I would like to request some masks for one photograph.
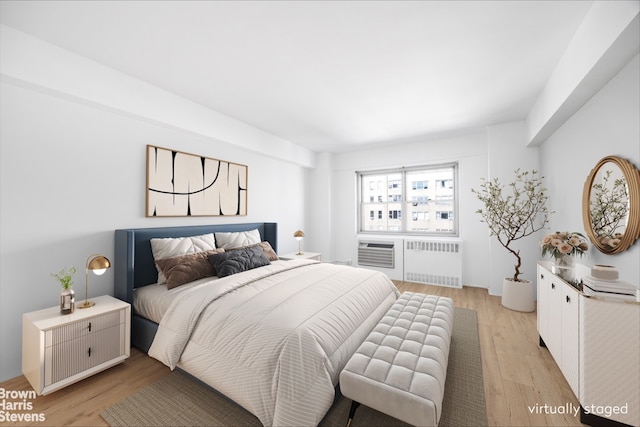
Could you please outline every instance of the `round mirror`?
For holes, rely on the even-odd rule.
[[[601,252],[608,254],[620,253],[630,247],[640,235],[640,175],[637,169],[629,162],[621,158],[613,156],[609,156],[600,160],[589,175],[585,183],[583,194],[583,218],[584,226],[591,241]]]

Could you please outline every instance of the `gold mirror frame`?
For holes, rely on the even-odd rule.
[[[593,245],[597,247],[600,251],[606,254],[616,254],[624,251],[630,247],[640,236],[640,172],[628,161],[619,157],[613,156],[608,156],[601,159],[591,171],[585,183],[583,193],[583,221],[585,229]],[[595,180],[600,170],[607,163],[613,163],[619,167],[622,172],[627,185],[629,209],[628,218],[625,230],[618,245],[614,247],[604,244],[594,230],[590,208],[591,202],[591,194]]]

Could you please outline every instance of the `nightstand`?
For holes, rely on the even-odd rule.
[[[285,260],[302,259],[309,259],[321,261],[321,253],[307,252],[305,252],[299,255],[296,251],[291,253],[284,254],[282,255],[278,255],[279,259]]]
[[[76,308],[73,314],[61,315],[59,306],[23,314],[22,361],[22,371],[36,392],[41,395],[50,393],[122,362],[130,356],[130,329],[131,309],[130,304],[110,296],[102,296],[90,299],[95,302],[95,306],[85,309]]]

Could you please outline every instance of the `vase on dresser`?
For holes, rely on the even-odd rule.
[[[576,280],[576,275],[575,271],[576,267],[575,257],[571,255],[565,254],[560,254],[554,258],[552,266],[552,273],[558,276],[569,283],[574,283]]]
[[[74,312],[75,308],[75,291],[71,288],[63,288],[60,293],[60,310],[61,314],[70,314]]]

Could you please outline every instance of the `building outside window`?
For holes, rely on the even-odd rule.
[[[428,181],[412,181],[411,186],[413,190],[426,189],[428,188]]]
[[[449,163],[418,167],[373,171],[357,172],[358,184],[358,204],[359,208],[358,225],[360,232],[417,234],[458,236],[458,225],[455,213],[458,205],[456,184],[458,172],[458,163]],[[373,211],[378,212],[377,216],[373,215]]]
[[[402,211],[400,210],[389,210],[389,219],[401,219]]]

